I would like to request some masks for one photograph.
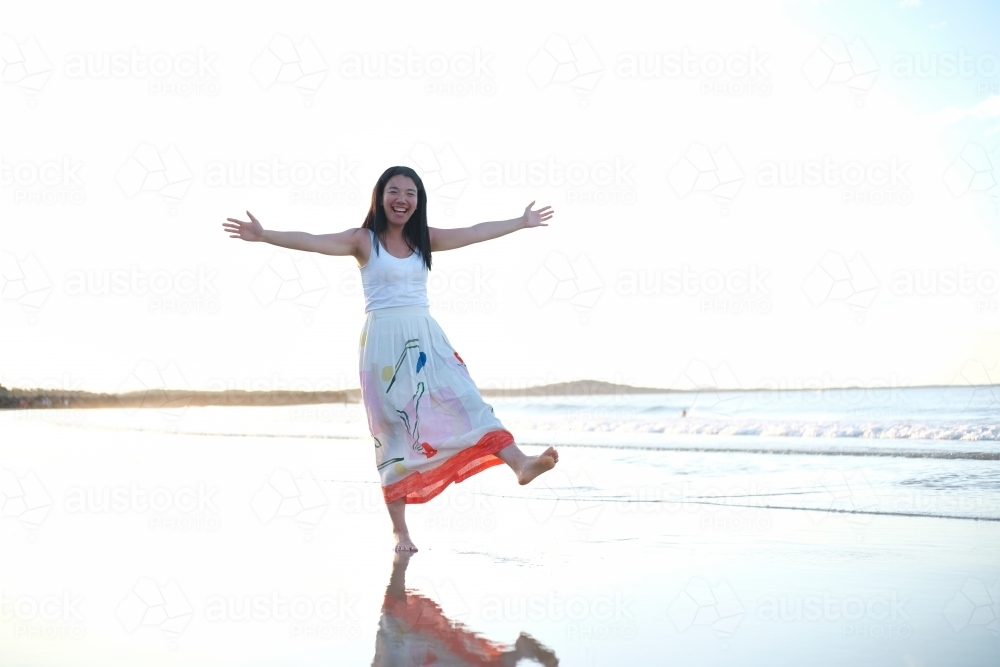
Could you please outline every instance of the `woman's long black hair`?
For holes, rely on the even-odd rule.
[[[417,189],[417,206],[403,227],[403,237],[410,249],[419,252],[429,271],[431,267],[431,247],[427,219],[427,195],[421,179],[412,168],[404,166],[394,166],[387,169],[379,178],[372,192],[371,205],[362,228],[373,230],[375,237],[375,246],[373,250],[378,253],[380,243],[388,226],[383,201],[386,184],[393,176],[402,175],[412,179]]]

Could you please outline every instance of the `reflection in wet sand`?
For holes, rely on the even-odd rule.
[[[452,666],[516,665],[520,659],[532,659],[547,667],[558,666],[559,661],[553,652],[525,633],[521,633],[513,647],[486,639],[465,626],[446,617],[438,604],[417,592],[405,589],[405,573],[412,553],[396,553],[394,559],[392,572],[382,608],[382,614],[376,638],[376,649],[372,667],[405,667],[431,665]]]

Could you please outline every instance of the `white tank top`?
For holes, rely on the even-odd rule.
[[[377,309],[401,306],[429,306],[426,287],[428,276],[428,271],[419,251],[415,249],[408,258],[402,259],[393,256],[380,243],[377,252],[374,232],[368,230],[371,241],[371,249],[370,256],[366,264],[360,268],[365,299],[365,312]]]

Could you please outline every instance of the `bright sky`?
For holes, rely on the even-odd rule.
[[[623,2],[583,11],[577,3],[509,3],[473,20],[465,3],[289,3],[263,8],[174,2],[152,21],[138,20],[128,5],[65,5],[57,16],[39,4],[19,3],[4,10],[0,223],[0,384],[108,391],[153,387],[262,389],[355,387],[363,302],[355,261],[230,240],[220,223],[249,209],[267,228],[327,233],[361,225],[377,175],[392,164],[410,164],[426,177],[431,225],[450,227],[519,216],[532,199],[557,211],[549,226],[433,257],[431,308],[481,386],[520,386],[585,378],[659,387],[957,383],[1000,380],[1000,200],[998,8],[989,2]]]

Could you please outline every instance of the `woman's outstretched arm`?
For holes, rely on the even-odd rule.
[[[520,229],[548,225],[544,222],[550,219],[554,213],[548,205],[536,211],[532,209],[534,201],[525,208],[524,214],[520,217],[508,220],[484,222],[468,227],[452,229],[429,228],[431,247],[432,252],[444,251],[458,248],[504,236]]]
[[[362,249],[361,240],[367,236],[364,230],[357,228],[338,233],[319,235],[296,231],[284,231],[265,230],[257,219],[247,210],[250,221],[246,222],[229,217],[223,225],[225,231],[230,233],[230,238],[239,238],[251,242],[263,242],[286,248],[339,256],[353,256],[360,259]]]

